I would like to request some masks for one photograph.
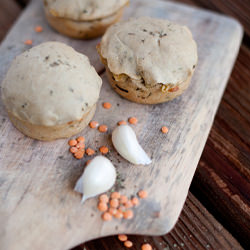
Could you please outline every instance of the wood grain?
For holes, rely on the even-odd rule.
[[[143,106],[127,102],[112,92],[104,76],[104,86],[100,102],[112,98],[113,105],[120,103],[106,121],[100,109],[95,116],[99,122],[106,122],[112,126],[121,118],[136,114],[141,122],[135,129],[141,140],[157,164],[153,164],[150,168],[143,168],[143,176],[148,176],[146,183],[142,178],[138,183],[137,177],[141,175],[141,168],[135,168],[128,166],[121,168],[119,163],[119,172],[128,178],[125,184],[127,193],[133,193],[142,187],[146,187],[154,196],[138,209],[136,217],[131,224],[121,223],[113,223],[101,225],[100,219],[97,213],[90,217],[95,204],[94,200],[88,202],[88,207],[81,207],[79,203],[80,196],[72,192],[72,188],[82,169],[82,164],[73,160],[67,153],[66,141],[57,141],[53,143],[43,143],[30,140],[13,129],[6,117],[6,113],[1,109],[2,123],[0,144],[2,144],[0,157],[2,182],[1,191],[1,198],[5,207],[1,206],[1,225],[7,225],[1,233],[4,247],[13,249],[22,246],[26,249],[43,247],[43,249],[63,249],[74,245],[82,241],[99,236],[122,232],[156,234],[162,234],[169,230],[176,221],[186,196],[189,185],[204,144],[228,76],[239,44],[241,31],[237,23],[231,20],[213,15],[209,13],[172,4],[161,3],[158,7],[150,2],[143,1],[139,6],[138,2],[133,9],[135,15],[148,14],[182,21],[191,27],[200,47],[200,64],[192,86],[184,96],[168,104],[153,106]],[[1,50],[5,63],[0,72],[1,78],[13,57],[24,49],[23,41],[29,36],[37,43],[49,39],[61,40],[89,54],[98,71],[102,69],[93,56],[93,46],[95,41],[87,42],[72,41],[53,32],[44,24],[47,33],[36,35],[33,31],[34,27],[30,25],[30,18],[34,18],[32,25],[43,23],[43,17],[36,1],[27,10],[2,45]],[[93,131],[86,135],[89,144],[96,138],[94,146],[98,147],[107,141],[108,136],[100,138]],[[208,38],[206,34],[200,35],[204,25],[218,35],[224,35],[220,42]],[[158,128],[162,122],[168,123],[170,130],[167,138],[162,138]],[[11,146],[11,154],[4,145],[5,135],[14,142]],[[158,152],[159,144],[168,156],[168,171],[166,171],[166,159]],[[117,166],[118,158],[124,165],[128,165],[113,152],[110,157]],[[224,72],[205,76],[200,72],[208,72],[207,67],[211,65],[211,72]],[[162,197],[162,193],[157,192],[158,187],[163,185],[166,190],[166,196]],[[151,214],[160,211],[160,218],[156,219]],[[188,131],[196,131],[191,138],[186,136]],[[7,44],[13,41],[17,42],[8,50]],[[224,44],[230,40],[227,49],[233,53],[228,54]],[[216,57],[207,62],[207,58],[216,53]],[[137,183],[136,187],[130,185],[129,179]],[[88,236],[83,225],[88,225]],[[153,185],[150,176],[158,183]],[[47,222],[54,227],[48,229]],[[25,226],[29,231],[20,230]],[[190,119],[180,119],[184,115]],[[187,17],[196,16],[196,20]],[[141,221],[143,213],[146,217]],[[26,27],[24,32],[21,26]],[[161,118],[168,117],[166,121]]]
[[[189,194],[179,219],[175,227],[169,234],[160,237],[150,237],[148,236],[142,237],[134,235],[128,236],[134,245],[132,249],[140,249],[141,245],[146,242],[151,244],[154,249],[187,249],[185,250],[194,249],[233,249],[238,250],[242,249],[238,242],[216,221],[191,193]],[[73,249],[78,250],[84,249],[88,250],[95,249],[102,249],[109,250],[126,249],[120,241],[116,237],[109,237],[85,243],[85,244]]]
[[[204,8],[208,9],[231,16],[235,18],[240,21],[243,26],[247,36],[249,37],[250,35],[250,4],[248,0],[236,0],[238,1],[230,0],[225,1],[221,0],[212,0],[208,1],[204,0],[176,0],[179,2],[190,4]]]
[[[21,8],[18,5],[14,0],[1,0],[0,6],[1,10],[0,21],[0,41],[3,39],[7,32],[10,28],[14,22],[16,18],[20,13],[21,12]]]
[[[242,45],[239,56],[216,117],[195,176],[193,181],[192,190],[221,223],[229,229],[242,243],[246,248],[249,243],[250,227],[249,229],[250,221],[250,160],[250,133],[249,129],[250,121],[250,92],[249,94],[250,85],[249,81],[250,75],[249,67],[250,59],[250,50],[246,47]]]

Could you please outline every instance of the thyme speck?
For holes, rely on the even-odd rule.
[[[59,64],[58,62],[54,62],[50,64],[51,67],[55,67],[60,65]]]

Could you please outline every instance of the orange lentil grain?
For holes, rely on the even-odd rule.
[[[124,246],[128,248],[131,248],[133,245],[134,244],[130,241],[128,240],[124,242]]]
[[[104,221],[108,221],[112,220],[112,216],[109,212],[105,212],[102,214],[102,218]]]
[[[129,208],[133,207],[133,202],[132,204],[131,200],[129,200],[124,204],[125,208]]]
[[[24,42],[26,45],[32,45],[33,43],[33,41],[29,39]]]
[[[128,200],[127,196],[123,195],[121,195],[120,198],[120,203],[124,204],[124,202],[125,204]]]
[[[85,138],[83,136],[79,136],[76,140],[79,142],[85,142]]]
[[[77,145],[77,141],[74,139],[72,139],[68,141],[68,144],[71,146],[76,146]]]
[[[126,121],[122,120],[118,122],[117,125],[120,125],[118,126],[122,125],[126,125],[128,123]]]
[[[99,196],[99,201],[103,201],[102,202],[108,203],[109,199],[109,197],[105,194],[103,194]]]
[[[119,199],[121,195],[120,194],[119,192],[112,192],[111,194],[111,198]]]
[[[111,206],[108,210],[110,214],[115,215],[117,213],[117,209],[112,207]]]
[[[138,196],[142,199],[146,198],[148,195],[147,191],[143,190],[141,190],[138,192]]]
[[[90,156],[96,153],[95,152],[93,149],[89,148],[86,149],[86,154]]]
[[[43,27],[41,26],[36,26],[35,29],[35,31],[39,33],[43,31]]]
[[[179,87],[177,86],[175,87],[174,87],[168,90],[168,92],[175,92],[179,90]]]
[[[110,207],[117,208],[119,206],[119,202],[118,199],[111,199],[109,205],[110,203]]]
[[[150,244],[146,243],[141,246],[141,250],[152,250],[152,246]]]
[[[70,150],[70,152],[74,154],[75,153],[79,150],[75,147],[71,147]]]
[[[83,158],[84,154],[85,153],[81,151],[77,151],[74,155],[76,159],[80,159]]]
[[[99,131],[103,133],[106,132],[107,132],[108,128],[106,125],[103,124],[99,126],[98,129]]]
[[[118,237],[119,240],[123,242],[127,240],[128,239],[127,235],[123,234],[119,234]]]
[[[138,121],[136,117],[130,117],[128,121],[129,121],[130,124],[135,124],[133,125],[137,124]]]
[[[85,155],[85,148],[79,148],[79,151],[83,152]]]
[[[109,151],[108,147],[104,146],[103,146],[99,148],[99,151],[103,154],[107,154]]]
[[[112,107],[111,103],[107,102],[105,102],[104,104],[103,102],[103,107],[106,109],[110,109]]]
[[[85,148],[85,144],[82,142],[80,142],[76,144],[75,147],[79,149],[84,149]]]
[[[137,197],[133,197],[131,200],[132,204],[135,206],[137,206],[139,203],[139,199]]]
[[[118,209],[119,212],[123,213],[125,211],[125,207],[123,206],[119,206]]]
[[[126,219],[132,219],[134,215],[132,210],[127,210],[123,212],[123,217]]]
[[[116,215],[115,213],[114,216],[115,218],[119,219],[123,218],[123,212],[122,212],[118,210],[117,211]]]
[[[98,210],[104,212],[108,210],[108,206],[106,202],[100,201],[98,204]]]
[[[90,128],[94,128],[98,127],[99,123],[95,121],[91,121],[89,124]]]
[[[165,126],[164,125],[161,129],[162,133],[166,134],[167,132],[168,134],[168,128]]]

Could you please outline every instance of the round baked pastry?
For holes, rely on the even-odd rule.
[[[97,47],[98,52],[105,66],[110,83],[117,93],[129,100],[139,103],[150,104],[162,103],[170,100],[182,94],[189,84],[197,63],[197,47],[190,31],[187,27],[176,24],[166,20],[156,19],[148,17],[141,17],[139,18],[133,18],[127,21],[118,23],[109,28],[103,37],[101,42]]]
[[[62,0],[44,0],[45,13],[48,21],[52,27],[62,34],[75,38],[84,39],[89,39],[97,37],[102,35],[106,30],[109,26],[119,21],[123,13],[124,7],[129,4],[129,0]]]
[[[5,78],[2,83],[2,99],[8,113],[10,119],[16,128],[26,135],[33,138],[41,140],[51,140],[69,137],[79,132],[87,125],[94,115],[99,94],[102,83],[101,79],[94,69],[90,64],[89,59],[84,55],[77,52],[72,48],[64,44],[56,42],[48,42],[36,46],[16,57],[10,67]]]

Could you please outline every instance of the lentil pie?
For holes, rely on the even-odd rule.
[[[94,69],[90,64],[89,59],[84,55],[77,52],[72,48],[64,44],[56,42],[46,42],[30,49],[15,58],[10,67],[2,84],[2,99],[8,113],[10,119],[15,127],[27,136],[41,140],[50,140],[69,137],[79,132],[88,125],[94,114],[102,83],[101,79]]]
[[[44,0],[44,7],[46,16],[49,23],[54,29],[63,34],[74,38],[85,39],[89,39],[101,36],[110,25],[117,22],[122,17],[123,11],[126,5],[128,5],[129,0],[66,0]]]
[[[139,18],[132,18],[127,21],[120,22],[110,27],[102,38],[101,42],[97,47],[101,60],[105,65],[110,84],[118,94],[134,102],[148,104],[154,104],[169,101],[182,94],[184,90],[188,87],[196,66],[198,58],[197,53],[197,47],[190,31],[187,27],[165,20],[148,17],[141,17]]]

